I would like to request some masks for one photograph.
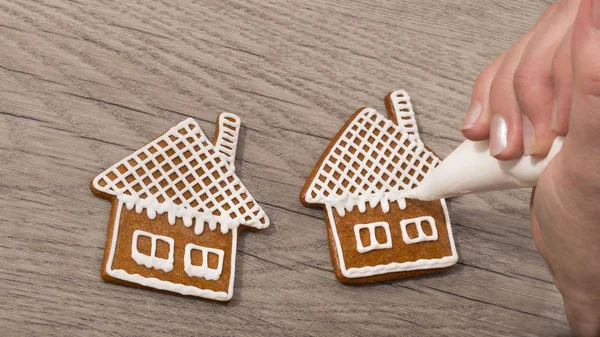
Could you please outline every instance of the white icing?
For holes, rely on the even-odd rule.
[[[157,235],[137,229],[133,234],[131,253],[132,259],[139,265],[143,265],[148,268],[153,268],[169,272],[173,270],[174,254],[174,242],[173,238]],[[150,238],[151,240],[151,250],[150,255],[146,255],[139,252],[137,245],[139,236]],[[160,258],[156,257],[157,241],[159,240],[169,244],[169,254],[167,259]]]
[[[354,226],[355,237],[357,244],[357,251],[361,253],[366,253],[373,250],[383,249],[387,249],[392,248],[392,240],[389,225],[387,222],[375,222],[377,223],[363,224],[358,224]],[[386,235],[386,241],[383,243],[377,241],[376,234],[376,228],[383,228]],[[370,241],[368,246],[365,247],[362,241],[360,231],[364,229],[367,229],[369,233],[369,237]]]
[[[227,301],[231,299],[233,295],[234,280],[235,272],[235,263],[237,248],[237,231],[232,231],[231,268],[228,291],[226,292],[219,292],[208,289],[204,289],[197,287],[184,285],[162,280],[155,278],[148,278],[138,274],[131,274],[121,269],[112,269],[113,262],[115,257],[121,215],[124,204],[122,201],[119,201],[114,226],[109,255],[106,266],[106,273],[114,278],[157,289],[174,292],[179,294],[206,298],[218,301]]]
[[[93,184],[97,190],[117,197],[124,202],[129,210],[135,209],[139,214],[145,209],[150,219],[155,219],[157,214],[167,213],[169,223],[174,224],[177,218],[181,218],[187,227],[195,225],[195,233],[201,234],[206,223],[212,231],[220,225],[221,232],[225,233],[242,225],[260,229],[268,227],[269,220],[265,213],[235,174],[233,164],[240,122],[238,117],[227,112],[219,117],[219,130],[215,146],[208,140],[196,122],[190,118],[180,123],[160,137],[114,165],[94,179]],[[118,170],[124,168],[125,173]]]
[[[362,110],[347,127],[331,149],[310,184],[304,197],[307,203],[330,205],[341,216],[357,207],[361,213],[365,213],[367,205],[374,208],[380,205],[386,214],[394,203],[403,211],[406,207],[404,191],[414,188],[427,173],[439,163],[439,159],[424,146],[419,137],[410,99],[405,91],[397,91],[391,94],[392,103],[399,125],[392,122],[373,109],[367,108]]]
[[[423,216],[417,218],[401,220],[400,224],[403,238],[403,241],[407,244],[413,244],[422,242],[433,241],[438,241],[438,234],[434,218],[430,216]],[[417,237],[411,238],[407,232],[407,225],[415,225],[418,233]],[[424,232],[422,225],[425,222],[427,222],[431,229],[432,234],[428,235]]]
[[[185,248],[184,265],[185,272],[191,277],[195,277],[204,278],[208,280],[217,280],[219,279],[223,269],[224,251],[219,249],[205,247],[192,244],[187,244]],[[191,255],[194,250],[202,251],[202,265],[192,265],[192,257]],[[217,268],[211,268],[208,266],[209,254],[216,254],[218,257],[218,264]]]
[[[444,199],[440,200],[444,212],[447,228],[451,251],[451,255],[436,259],[422,259],[400,263],[396,262],[371,266],[366,266],[359,268],[351,268],[347,269],[343,254],[343,250],[337,228],[333,211],[334,211],[330,206],[326,206],[326,211],[332,231],[337,252],[340,269],[345,278],[358,278],[367,277],[389,273],[410,271],[415,270],[433,269],[449,267],[455,264],[458,260],[458,256],[453,238],[450,221],[446,204]]]
[[[136,213],[140,213],[146,209],[149,219],[155,219],[156,215],[160,215],[164,213],[168,213],[168,220],[171,225],[175,224],[176,218],[182,218],[185,226],[189,227],[195,224],[195,232],[198,236],[203,232],[205,223],[209,224],[209,229],[215,230],[218,224],[228,223],[228,225],[220,227],[222,233],[226,234],[229,230],[238,228],[240,224],[247,224],[247,222],[229,218],[216,216],[212,214],[200,212],[175,204],[170,200],[160,203],[154,198],[141,199],[137,196],[125,195],[119,195],[118,198],[124,202],[127,209],[131,210],[135,208]]]
[[[402,196],[424,200],[433,200],[441,198],[480,192],[493,191],[535,186],[539,177],[549,162],[560,150],[564,141],[564,137],[557,137],[554,142],[547,157],[541,158],[526,156],[510,161],[500,161],[489,155],[489,141],[474,142],[467,140],[458,147],[437,167],[431,171],[416,189],[405,192]]]

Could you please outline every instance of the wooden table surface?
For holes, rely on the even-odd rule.
[[[469,101],[471,85],[478,72],[529,29],[550,1],[494,0],[312,1],[242,0],[212,1],[4,0],[0,6],[0,335],[204,336],[570,336],[560,297],[542,260],[535,249],[528,223],[529,191],[522,190],[456,198],[448,201],[460,262],[452,271],[437,275],[364,286],[344,286],[335,279],[331,265],[322,210],[304,208],[298,201],[299,190],[330,139],[358,107],[369,106],[384,111],[383,98],[388,92],[403,88],[411,94],[424,142],[443,157],[463,139],[458,130]],[[234,299],[226,305],[103,283],[99,273],[111,204],[92,195],[87,184],[97,174],[189,116],[194,117],[208,134],[213,134],[215,117],[224,110],[240,115],[243,125],[236,165],[239,175],[273,220],[268,230],[241,235]]]

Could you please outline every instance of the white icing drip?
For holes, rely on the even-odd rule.
[[[192,118],[182,122],[154,141],[119,162],[94,179],[93,184],[95,189],[115,196],[124,202],[128,210],[135,209],[138,214],[145,210],[149,219],[155,219],[157,215],[167,213],[169,223],[174,224],[177,218],[181,218],[185,226],[189,227],[195,224],[195,233],[199,235],[203,232],[206,223],[211,231],[220,227],[222,234],[243,225],[260,229],[268,227],[269,220],[265,213],[235,174],[232,165],[234,158],[240,122],[238,117],[232,114],[226,113],[219,117],[219,132],[215,146],[209,142],[196,122]]]
[[[374,208],[381,204],[382,211],[387,214],[391,209],[391,205],[396,204],[401,210],[405,210],[407,206],[406,204],[406,200],[403,196],[403,191],[393,193],[378,193],[370,195],[361,195],[344,197],[326,198],[320,198],[314,199],[310,202],[329,205],[336,210],[339,215],[343,217],[347,212],[351,212],[356,208],[358,208],[359,212],[364,214],[367,210],[367,205],[373,209]]]
[[[311,182],[304,197],[307,203],[330,205],[342,216],[357,207],[362,214],[366,211],[367,205],[375,209],[379,204],[385,213],[389,212],[392,203],[397,202],[401,210],[406,208],[406,202],[402,192],[418,186],[423,177],[439,163],[439,159],[425,148],[419,137],[410,99],[404,90],[392,93],[391,99],[398,124],[392,122],[373,109],[367,108],[358,113],[332,147]]]
[[[177,218],[181,218],[187,228],[195,224],[195,234],[201,234],[206,223],[208,224],[210,230],[216,230],[218,225],[220,225],[222,234],[226,234],[231,229],[235,229],[242,225],[250,226],[254,225],[252,220],[248,222],[244,220],[232,219],[229,217],[221,217],[208,213],[199,212],[174,203],[170,200],[160,203],[154,198],[144,199],[134,196],[122,194],[118,196],[118,199],[124,202],[127,209],[130,210],[135,209],[136,213],[141,213],[145,209],[149,218],[154,219],[157,215],[168,214],[168,220],[171,225],[175,224]]]

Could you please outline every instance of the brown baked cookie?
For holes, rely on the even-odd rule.
[[[325,210],[330,250],[336,276],[343,283],[368,283],[424,274],[451,268],[458,260],[445,200],[430,201],[408,200],[401,197],[402,192],[417,186],[430,169],[436,166],[440,161],[420,140],[416,122],[408,94],[401,90],[390,93],[386,98],[387,118],[371,108],[360,108],[342,128],[324,152],[307,181],[301,193],[301,201],[307,207],[321,207]]]
[[[103,279],[110,282],[138,287],[144,287],[219,301],[229,301],[233,294],[236,252],[238,233],[246,228],[263,229],[269,225],[269,219],[233,171],[240,121],[236,115],[226,113],[219,116],[216,133],[212,142],[208,140],[194,119],[185,120],[154,141],[117,163],[95,178],[91,184],[91,189],[97,196],[111,200],[112,208],[101,272]]]

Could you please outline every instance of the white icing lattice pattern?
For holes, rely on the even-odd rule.
[[[330,205],[342,216],[356,207],[364,213],[368,204],[373,208],[380,204],[384,212],[389,212],[391,202],[397,202],[402,210],[406,207],[405,199],[401,196],[401,192],[416,187],[429,170],[439,164],[439,159],[425,147],[419,138],[413,111],[407,94],[402,91],[392,93],[392,104],[400,125],[394,123],[373,109],[367,108],[358,113],[336,142],[325,159],[306,193],[305,200],[309,203]]]
[[[239,179],[228,162],[233,161],[240,122],[238,116],[231,114],[221,114],[219,118],[219,133],[216,146],[208,140],[196,122],[191,118],[182,122],[157,139],[116,164],[94,179],[93,185],[98,191],[117,196],[129,210],[134,208],[139,214],[145,209],[150,219],[154,219],[157,214],[168,213],[169,222],[174,225],[176,218],[182,218],[186,227],[195,223],[195,234],[201,234],[206,223],[214,231],[220,224],[221,232],[226,233],[231,229],[244,225],[260,229],[269,226],[268,217]],[[217,149],[227,149],[224,154]]]

